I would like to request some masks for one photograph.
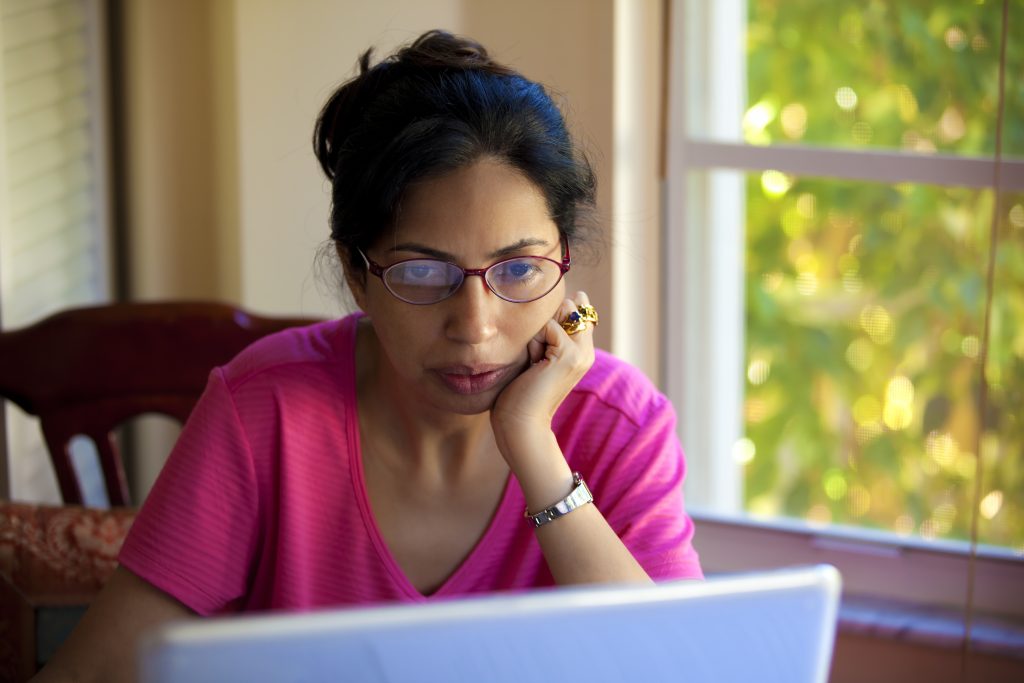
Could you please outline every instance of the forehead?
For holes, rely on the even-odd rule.
[[[558,242],[558,228],[549,214],[546,199],[541,189],[519,170],[498,160],[486,158],[450,173],[413,184],[406,190],[393,235],[396,244],[411,241],[453,253],[472,255],[479,251],[489,251],[525,239],[539,239],[552,244]]]

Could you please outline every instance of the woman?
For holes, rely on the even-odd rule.
[[[480,45],[435,30],[373,67],[364,53],[360,74],[337,90],[321,112],[313,139],[318,159],[332,185],[331,236],[361,314],[267,337],[215,372],[122,550],[121,566],[45,676],[87,671],[106,681],[129,673],[135,633],[169,618],[250,610],[296,610],[589,582],[639,582],[701,575],[681,497],[684,467],[671,406],[636,370],[592,347],[597,313],[582,291],[567,298],[565,280],[580,233],[581,213],[594,203],[594,179],[585,158],[575,152],[560,114],[542,87],[492,60]]]

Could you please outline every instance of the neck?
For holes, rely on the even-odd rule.
[[[489,413],[463,415],[442,411],[427,404],[403,389],[392,366],[380,347],[371,325],[363,324],[357,335],[357,391],[360,426],[366,443],[376,455],[387,458],[391,467],[398,469],[407,477],[444,482],[456,482],[475,476],[481,465],[488,466],[486,455],[497,453]]]

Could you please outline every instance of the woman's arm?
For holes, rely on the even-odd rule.
[[[118,567],[67,640],[41,672],[32,679],[33,683],[91,682],[96,681],[110,682],[133,681],[137,678],[137,649],[140,636],[150,628],[170,620],[196,616],[189,608],[124,568]]]
[[[568,336],[557,321],[590,302],[585,292],[578,292],[573,300],[566,300],[557,313],[531,341],[529,351],[533,365],[502,391],[491,414],[491,420],[498,447],[523,490],[529,512],[538,512],[563,499],[572,489],[573,475],[550,427],[555,412],[572,389],[594,364],[593,328]],[[536,535],[553,578],[559,584],[610,582],[651,582],[650,578],[610,526],[595,505],[585,505],[568,514],[536,529]]]
[[[536,536],[555,583],[560,585],[586,583],[651,582],[650,578],[623,543],[595,504],[588,504],[536,529]],[[509,456],[516,459],[520,472],[517,476],[526,497],[527,509],[532,513],[545,509],[564,498],[572,489],[573,477],[553,433],[549,429],[546,435],[532,436],[535,432],[523,430],[506,441]]]

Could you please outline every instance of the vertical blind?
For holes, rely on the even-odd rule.
[[[103,33],[99,0],[0,0],[0,124],[0,198],[0,310],[3,329],[21,327],[63,308],[110,300],[111,287],[107,179],[109,166],[106,129]],[[56,487],[37,424],[7,404],[9,468],[12,496],[23,499],[48,500],[56,498]]]

